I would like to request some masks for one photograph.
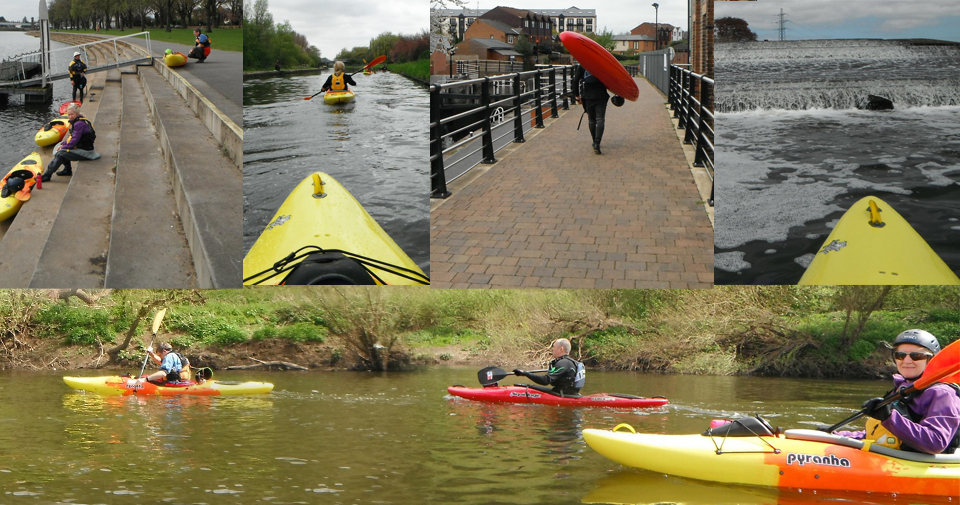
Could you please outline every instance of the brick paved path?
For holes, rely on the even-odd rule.
[[[713,231],[660,93],[643,79],[637,79],[641,91],[639,100],[618,108],[608,103],[601,157],[592,152],[586,117],[579,133],[576,129],[583,109],[575,107],[498,163],[431,213],[431,285],[441,288],[711,288],[713,283]]]

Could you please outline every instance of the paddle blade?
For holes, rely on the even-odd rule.
[[[305,97],[304,100],[310,100],[314,97],[312,96],[308,97]]]
[[[385,55],[381,55],[376,58],[370,62],[366,64],[364,68],[369,68],[384,62],[386,60],[386,56]]]
[[[917,390],[925,389],[934,383],[941,381],[945,378],[953,375],[960,371],[960,339],[942,349],[935,357],[931,358],[923,372],[923,376],[912,385]]]
[[[478,372],[478,380],[482,386],[488,386],[498,382],[511,374],[499,368],[500,367],[491,366],[483,369]]]
[[[166,307],[157,312],[154,319],[153,323],[152,330],[153,335],[156,335],[158,331],[166,312]]]

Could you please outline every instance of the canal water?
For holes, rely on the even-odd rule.
[[[39,148],[33,140],[37,132],[46,122],[59,116],[59,105],[65,101],[70,100],[72,88],[68,79],[53,82],[53,102],[49,104],[24,103],[23,95],[10,95],[5,102],[0,99],[0,134],[2,138],[0,145],[0,178],[4,175],[25,157]],[[0,31],[0,60],[22,54],[40,50],[40,39],[21,32]],[[51,44],[54,49],[68,46],[52,40]]]
[[[69,390],[60,379],[62,372],[0,372],[0,491],[0,503],[122,503],[421,504],[577,504],[581,503],[810,504],[828,500],[843,503],[938,503],[931,500],[898,501],[892,497],[828,495],[707,484],[622,468],[588,449],[581,436],[583,428],[608,428],[627,422],[639,431],[682,434],[702,432],[712,419],[762,414],[777,426],[809,428],[846,417],[865,400],[887,391],[886,381],[823,381],[770,378],[655,375],[621,372],[588,372],[587,391],[667,396],[672,403],[663,408],[620,411],[609,409],[485,404],[449,397],[444,389],[451,384],[477,385],[474,368],[436,368],[410,373],[298,372],[277,373],[217,372],[217,379],[272,381],[277,387],[270,395],[215,398],[106,397]]]
[[[429,275],[429,190],[428,135],[429,93],[408,79],[392,73],[356,74],[356,100],[346,105],[325,105],[320,95],[307,102],[305,98],[318,92],[329,74],[245,80],[244,85],[244,211],[243,234],[244,254],[248,251],[293,188],[316,170],[328,173],[345,186],[393,239],[425,272]]]
[[[717,179],[715,283],[722,284],[796,284],[841,215],[857,200],[870,194],[881,198],[904,217],[956,273],[960,273],[960,139],[960,46],[915,45],[904,41],[865,40],[806,41],[716,44]],[[894,111],[871,111],[856,109],[857,101],[871,94],[890,98],[896,105]]]

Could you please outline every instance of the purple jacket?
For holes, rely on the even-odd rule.
[[[910,403],[910,410],[923,416],[917,424],[894,409],[889,418],[880,424],[904,443],[920,451],[932,454],[942,453],[950,443],[960,427],[960,399],[955,390],[945,384],[935,384],[922,391],[922,393]],[[896,389],[913,384],[896,373],[893,377]],[[856,432],[837,432],[838,435],[861,439],[865,437],[865,431]]]
[[[78,116],[78,119],[72,123],[72,129],[71,134],[67,141],[61,146],[61,149],[69,149],[76,148],[82,136],[88,133],[88,127],[86,122],[79,120],[84,116]]]

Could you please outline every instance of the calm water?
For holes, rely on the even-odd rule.
[[[4,175],[26,156],[39,148],[34,141],[34,137],[40,127],[50,120],[59,116],[58,109],[60,104],[71,99],[71,86],[69,80],[60,80],[53,83],[53,102],[49,104],[25,104],[23,95],[10,95],[6,103],[0,100],[0,134],[3,140],[0,144],[0,169]],[[22,32],[10,32],[0,31],[0,60],[21,54],[40,50],[40,38],[26,35]],[[52,48],[66,47],[66,45],[53,41]]]
[[[764,414],[777,426],[806,427],[842,419],[865,399],[886,391],[886,382],[835,382],[781,379],[647,375],[632,373],[588,373],[588,390],[668,396],[672,403],[666,408],[631,411],[484,404],[447,397],[445,387],[454,383],[476,385],[476,369],[437,369],[401,374],[341,373],[217,373],[219,379],[267,380],[277,385],[274,394],[234,398],[117,398],[70,391],[55,372],[0,372],[0,499],[0,503],[265,503],[394,504],[445,503],[482,504],[675,503],[718,504],[816,503],[828,497],[696,483],[622,468],[586,448],[581,436],[583,427],[610,428],[625,421],[643,432],[690,433],[703,431],[712,418]],[[906,503],[883,497],[838,497],[830,500],[851,503]]]
[[[902,214],[954,271],[960,273],[960,134],[960,47],[912,46],[896,41],[856,40],[717,44],[717,134],[716,283],[721,284],[795,284],[841,215],[859,198],[869,195],[878,196]],[[862,111],[855,108],[856,100],[872,93],[893,99],[895,111]]]
[[[320,95],[307,102],[302,99],[319,91],[328,74],[252,80],[244,81],[244,251],[248,251],[293,188],[314,171],[325,171],[342,183],[412,259],[429,275],[429,225],[428,132],[429,98],[427,92],[406,78],[390,73],[367,76],[356,74],[356,100],[348,105],[325,106]]]

